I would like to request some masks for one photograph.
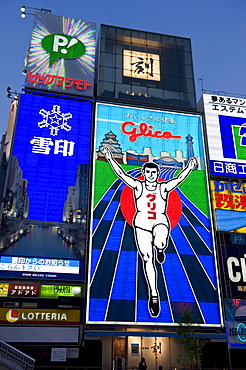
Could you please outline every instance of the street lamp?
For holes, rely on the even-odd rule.
[[[8,86],[6,89],[7,91],[7,97],[13,100],[18,100],[19,93],[17,93],[16,89],[15,91],[11,91],[11,87]]]
[[[41,12],[50,14],[53,12],[49,9],[43,8],[38,8],[26,6],[22,6],[20,9],[22,13],[20,14],[21,18],[25,18],[27,14],[28,15],[34,15],[34,13],[32,13],[26,12],[26,9],[31,9],[41,11]]]

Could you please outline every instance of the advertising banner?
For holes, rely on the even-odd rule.
[[[243,298],[245,294],[246,290],[246,246],[240,246],[236,247],[234,246],[232,247],[226,247],[226,261],[221,260],[221,264],[226,263],[226,266],[222,266],[222,268],[227,270],[227,274],[229,278],[229,282],[231,289],[232,293],[232,297],[239,297]],[[225,282],[223,280],[223,285]]]
[[[49,298],[68,297],[81,297],[82,295],[82,288],[78,286],[50,285],[41,285],[40,294],[40,298]]]
[[[201,99],[198,106],[200,111],[204,111],[205,122],[208,140],[208,145],[210,161],[210,170],[212,175],[226,177],[246,178],[246,166],[245,162],[246,158],[246,153],[245,149],[246,145],[245,133],[246,127],[245,121],[246,115],[246,99],[233,97],[204,94]]]
[[[237,321],[242,320],[246,321],[246,299],[231,299],[227,298],[229,299],[224,299],[225,313],[225,319],[228,321]]]
[[[8,193],[12,195],[9,207],[5,211],[5,222],[9,236],[0,242],[0,276],[46,278],[55,278],[78,280],[83,276],[84,264],[83,256],[85,245],[84,237],[87,213],[91,126],[92,116],[92,104],[88,102],[33,94],[26,94],[21,96],[12,154],[9,166],[9,175],[7,181]]]
[[[27,284],[14,283],[16,284],[2,283],[0,281],[0,297],[21,297],[21,298],[25,297],[29,298],[30,297],[51,298],[68,297],[82,297],[82,287],[77,286],[57,285],[36,285],[25,283]]]
[[[67,94],[86,96],[93,96],[94,74],[96,31],[96,24],[83,20],[53,15],[52,14],[35,12],[34,23],[30,45],[27,58],[26,73],[26,87],[44,90],[60,92]]]
[[[227,321],[226,324],[226,335],[228,344],[229,344],[233,347],[237,346],[236,347],[238,348],[243,347],[242,349],[246,349],[246,323],[245,321],[241,322],[240,321],[234,322]]]
[[[211,190],[213,203],[213,207],[215,215],[216,223],[216,227],[218,231],[227,231],[235,233],[246,233],[246,184],[242,183],[222,181],[214,180],[210,181],[211,186]]]
[[[79,324],[80,320],[80,310],[66,310],[44,309],[14,309],[0,308],[0,323],[3,324],[11,323],[12,324],[16,323],[17,324],[30,324],[53,325],[57,324],[62,325],[70,325]]]
[[[213,237],[210,216],[207,181],[204,159],[200,116],[102,104],[97,104],[96,117],[94,192],[92,235],[89,267],[89,279],[87,321],[101,323],[116,323],[174,324],[178,323],[185,309],[190,310],[196,321],[203,325],[220,325],[221,319]]]

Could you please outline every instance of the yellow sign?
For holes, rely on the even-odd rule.
[[[237,182],[219,181],[211,180],[212,199],[214,212],[215,213],[217,230],[220,231],[225,231],[242,233],[246,233],[246,218],[245,214],[246,210],[246,184]]]
[[[160,59],[159,55],[155,54],[136,51],[128,50],[123,50],[123,76],[134,78],[146,79],[149,80],[160,81]]]
[[[8,296],[8,292],[9,284],[5,283],[0,283],[0,297],[6,297]]]
[[[80,320],[80,310],[67,310],[31,309],[10,309],[0,308],[0,323],[6,323],[6,321],[10,323],[27,324],[44,324],[49,325],[59,324],[61,325],[66,324],[71,325],[75,324],[79,324]]]

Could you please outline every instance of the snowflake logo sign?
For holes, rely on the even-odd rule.
[[[51,112],[46,110],[42,109],[38,112],[43,116],[43,120],[37,124],[40,128],[47,127],[50,129],[50,134],[53,136],[57,136],[60,129],[67,130],[65,131],[69,131],[73,128],[67,124],[67,120],[73,117],[71,113],[61,113],[61,111],[60,106],[56,105],[53,105]]]

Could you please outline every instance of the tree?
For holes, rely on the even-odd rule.
[[[179,322],[179,326],[177,330],[179,337],[178,339],[182,346],[181,352],[178,356],[177,361],[181,368],[186,369],[201,369],[202,351],[203,347],[205,346],[208,340],[201,336],[200,337],[196,337],[195,333],[198,327],[196,322],[194,324],[194,317],[189,310],[185,310],[181,317],[181,321]]]

